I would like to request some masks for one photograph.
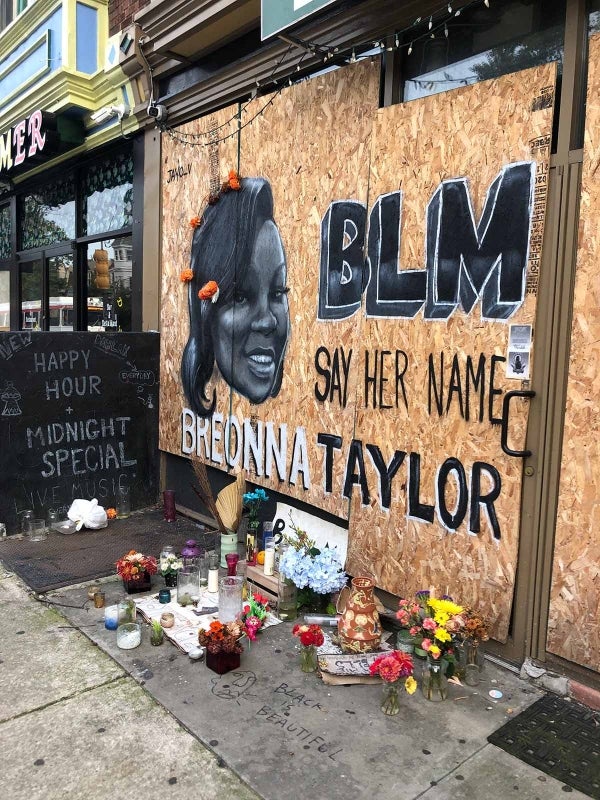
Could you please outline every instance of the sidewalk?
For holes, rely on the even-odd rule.
[[[240,672],[219,677],[169,644],[151,648],[146,627],[141,647],[127,652],[116,648],[115,633],[104,628],[102,609],[94,609],[83,586],[52,592],[53,610],[33,599],[14,577],[0,576],[0,659],[0,728],[3,778],[9,800],[70,797],[74,800],[188,798],[254,799],[254,791],[267,800],[281,800],[296,796],[327,800],[376,797],[380,800],[480,800],[488,796],[526,800],[560,800],[568,790],[573,800],[586,797],[487,743],[487,736],[542,694],[510,672],[489,664],[486,681],[476,689],[452,686],[449,699],[443,704],[428,703],[419,693],[401,698],[401,714],[390,719],[379,712],[379,686],[325,686],[316,675],[304,675],[299,669],[289,624],[266,629],[243,657]],[[103,583],[109,604],[123,593],[120,581]],[[493,687],[504,695],[495,703],[487,693]]]

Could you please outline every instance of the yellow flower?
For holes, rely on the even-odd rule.
[[[436,659],[441,655],[441,649],[435,645],[431,645],[428,650],[428,654],[432,656],[435,660]]]
[[[434,638],[441,642],[447,642],[451,640],[451,636],[445,628],[441,627],[435,631]]]
[[[414,693],[417,687],[417,683],[413,676],[409,676],[405,682],[405,688],[407,692],[411,695]]]
[[[458,605],[449,600],[445,600],[434,598],[429,598],[428,604],[435,612],[440,611],[444,612],[451,616],[462,613],[464,609]]]
[[[445,625],[451,617],[445,612],[441,611],[437,611],[434,616],[435,622],[439,625]]]

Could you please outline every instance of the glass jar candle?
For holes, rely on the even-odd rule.
[[[207,590],[211,593],[217,593],[219,588],[219,558],[217,553],[213,551],[214,552],[209,553],[208,576],[208,581]]]
[[[133,649],[139,646],[141,642],[141,625],[138,623],[126,623],[121,625],[117,629],[117,646],[122,649]]]
[[[275,554],[275,545],[273,537],[266,537],[264,543],[264,574],[267,576],[274,576]]]

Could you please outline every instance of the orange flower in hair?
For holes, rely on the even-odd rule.
[[[202,218],[199,216],[196,216],[192,217],[189,224],[194,230],[202,225]]]
[[[234,170],[230,170],[229,175],[228,184],[230,189],[236,191],[240,190],[241,186],[239,174]]]
[[[219,294],[219,288],[217,282],[213,280],[209,280],[198,292],[198,296],[201,300],[205,300],[212,299],[213,304],[217,302]]]
[[[193,271],[191,268],[187,268],[183,270],[182,270],[180,274],[180,280],[185,283],[189,282],[193,279],[194,275]]]

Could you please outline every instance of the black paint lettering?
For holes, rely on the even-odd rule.
[[[478,421],[482,423],[484,415],[485,379],[485,367],[486,359],[484,354],[480,354],[476,373],[475,373],[471,356],[467,356],[466,381],[466,409],[465,418],[468,422],[470,418],[471,388],[472,385],[474,392],[479,392],[479,408]]]
[[[405,459],[406,452],[396,450],[387,466],[378,446],[373,444],[367,444],[366,448],[379,475],[379,492],[381,505],[383,509],[388,510],[391,505],[391,482]]]
[[[333,201],[324,216],[321,225],[321,242],[318,313],[319,320],[340,319],[349,317],[360,308],[363,288],[363,278],[364,266],[363,251],[366,220],[366,209],[362,203],[349,201]]]
[[[440,352],[440,377],[439,392],[436,380],[436,371],[433,354],[429,354],[428,365],[428,412],[431,416],[432,410],[432,389],[433,391],[433,397],[436,405],[438,416],[443,416],[443,406],[444,390],[443,386],[444,364],[444,353]]]
[[[489,522],[492,529],[493,538],[498,541],[502,538],[499,522],[495,511],[494,502],[499,496],[501,489],[501,478],[497,469],[493,466],[484,462],[476,461],[473,465],[471,479],[471,502],[469,526],[469,533],[480,534],[480,505],[484,506],[487,512]],[[484,471],[489,475],[493,486],[488,493],[483,496],[481,488],[481,476]]]
[[[385,357],[391,355],[391,351],[385,350],[380,352],[380,370],[379,393],[379,408],[389,408],[393,407],[389,404],[385,404],[383,400],[383,388],[384,384],[388,382],[388,378],[384,378],[384,371],[385,367],[384,362]]]
[[[369,218],[368,249],[368,272],[370,277],[366,295],[366,314],[370,317],[396,317],[413,318],[422,307],[426,297],[426,271],[410,269],[399,271],[400,236],[402,205],[402,191],[396,191],[378,197],[371,211]]]
[[[319,386],[319,381],[315,382],[314,392],[317,400],[323,402],[328,398],[331,379],[331,374],[329,368],[331,364],[331,358],[327,347],[321,346],[316,350],[314,362],[317,373],[325,378],[325,383],[322,390]],[[325,366],[321,366],[322,356],[325,358]]]
[[[396,350],[395,357],[396,387],[395,393],[396,407],[397,409],[399,406],[399,386],[401,389],[405,408],[408,410],[408,404],[405,385],[404,382],[404,376],[408,367],[408,356],[403,350]],[[403,363],[401,368],[400,361],[404,362]]]
[[[437,499],[438,515],[442,524],[449,530],[456,531],[463,521],[467,512],[468,502],[468,493],[465,470],[461,462],[455,458],[448,458],[442,463],[437,476]],[[448,478],[451,472],[455,473],[456,481],[457,500],[454,514],[449,511],[446,504],[445,491]]]
[[[461,376],[459,363],[457,354],[455,354],[452,362],[451,375],[446,408],[446,414],[452,404],[453,396],[456,393],[458,397],[459,408],[461,417],[465,418],[462,394]]]
[[[506,359],[502,356],[492,355],[490,361],[489,410],[489,419],[492,424],[501,424],[503,418],[499,417],[494,417],[493,409],[494,399],[495,396],[499,396],[503,393],[501,389],[496,389],[494,385],[496,363],[505,363]]]
[[[364,384],[365,407],[369,408],[369,391],[372,390],[372,399],[371,403],[373,408],[377,408],[377,395],[376,390],[378,371],[377,351],[376,350],[373,359],[374,365],[373,367],[374,371],[371,375],[370,370],[369,363],[370,356],[369,351],[365,351]]]
[[[492,319],[508,319],[523,303],[531,221],[534,162],[509,164],[502,169],[489,187],[481,219],[476,226],[466,178],[444,181],[434,193],[427,210],[427,300],[424,314],[427,319],[447,319],[460,304],[466,314],[470,313],[476,301],[482,299],[482,317]]]
[[[319,432],[317,438],[317,443],[325,447],[325,467],[324,471],[325,477],[325,493],[332,493],[332,476],[334,456],[334,449],[341,450],[342,442],[342,437],[336,435]]]
[[[411,452],[409,456],[409,480],[408,503],[408,516],[420,520],[431,523],[434,518],[434,505],[420,503],[420,454]]]
[[[353,485],[360,485],[362,497],[362,504],[366,506],[370,501],[367,479],[364,462],[362,443],[360,440],[353,439],[350,445],[346,466],[344,483],[343,496],[350,500]],[[358,467],[358,472],[353,471]]]

